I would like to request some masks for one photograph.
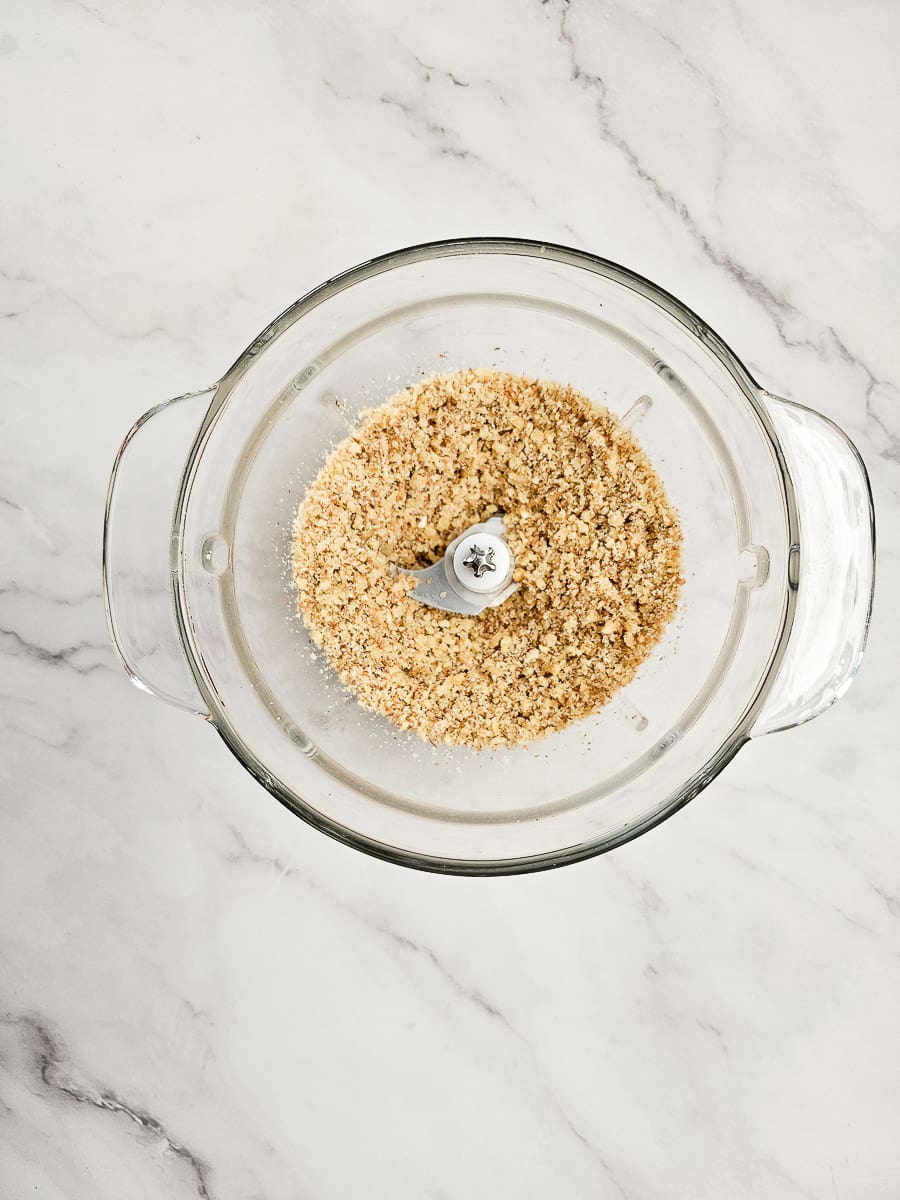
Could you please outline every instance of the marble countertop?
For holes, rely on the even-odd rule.
[[[597,3],[369,3],[37,1],[0,9],[0,159],[5,167],[0,249],[0,731],[0,1191],[11,1200],[180,1200],[580,1198],[599,1200],[894,1200],[900,1187],[900,938],[898,692],[900,417],[898,63],[900,10],[883,0]],[[571,243],[630,265],[682,297],[732,343],[764,384],[837,419],[857,442],[871,471],[880,525],[879,587],[869,653],[857,683],[840,705],[802,729],[756,741],[679,817],[613,855],[546,875],[483,881],[425,876],[368,859],[322,837],[283,811],[229,757],[208,727],[130,688],[108,643],[98,580],[102,502],[113,453],[133,419],[157,401],[209,383],[277,312],[319,280],[357,261],[417,240],[477,233],[513,234]]]

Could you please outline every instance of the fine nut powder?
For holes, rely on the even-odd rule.
[[[430,741],[479,749],[524,745],[594,713],[629,681],[660,639],[676,610],[681,584],[681,533],[678,518],[638,441],[615,417],[570,386],[489,370],[465,370],[415,384],[367,414],[357,431],[334,449],[300,505],[295,522],[293,572],[300,612],[314,641],[362,705]],[[411,596],[416,581],[397,569],[433,565],[458,533],[501,512],[519,589],[497,606],[470,617],[428,607]]]

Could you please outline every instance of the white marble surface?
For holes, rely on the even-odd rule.
[[[898,64],[900,11],[890,0],[573,3],[234,0],[132,1],[0,3],[0,161],[4,165],[0,257],[0,730],[0,1194],[20,1198],[270,1200],[573,1198],[595,1200],[893,1200],[900,1190],[900,807],[897,796],[900,419]],[[326,275],[373,254],[428,237],[497,232],[567,241],[629,264],[678,293],[729,339],[768,387],[819,408],[846,426],[870,465],[880,518],[880,576],[870,654],[844,702],[806,728],[753,743],[699,800],[653,834],[602,860],[542,876],[484,882],[422,876],[366,859],[321,837],[284,812],[231,760],[209,728],[130,689],[108,646],[98,584],[101,510],[108,469],[124,430],[151,403],[211,381],[273,314]]]

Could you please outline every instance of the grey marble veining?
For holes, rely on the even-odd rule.
[[[0,248],[0,786],[0,1192],[65,1200],[148,1197],[465,1200],[559,1196],[609,1200],[894,1200],[898,1186],[900,915],[897,700],[900,484],[898,10],[888,2],[570,3],[226,3],[148,6],[39,0],[0,10],[0,158],[5,166]],[[319,280],[366,257],[423,239],[477,233],[530,236],[583,246],[644,272],[698,310],[738,351],[766,387],[825,411],[853,435],[872,474],[880,522],[879,581],[870,649],[858,682],[836,708],[802,729],[753,742],[705,794],[655,833],[602,859],[541,877],[480,881],[414,875],[349,852],[294,821],[242,772],[207,726],[131,690],[109,647],[98,582],[101,509],[110,462],[128,425],[150,405],[216,378],[271,317]]]

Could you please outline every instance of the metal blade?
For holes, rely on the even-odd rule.
[[[510,581],[512,560],[505,545],[499,548],[510,560],[510,572],[499,580],[497,588],[479,592],[466,587],[465,581],[456,574],[453,565],[454,553],[464,540],[477,539],[479,534],[488,534],[495,538],[505,539],[505,529],[502,516],[498,515],[471,527],[451,542],[442,558],[432,566],[418,570],[404,570],[404,573],[416,578],[417,583],[412,595],[417,601],[435,608],[464,615],[477,615],[489,607],[496,607],[519,588]]]

